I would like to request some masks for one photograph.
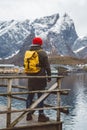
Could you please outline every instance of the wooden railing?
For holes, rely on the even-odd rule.
[[[43,110],[47,109],[48,110],[52,109],[57,110],[57,117],[56,121],[61,121],[60,114],[62,112],[67,112],[69,107],[70,106],[62,106],[60,105],[61,101],[61,95],[67,95],[69,91],[69,89],[61,89],[61,83],[63,76],[50,76],[51,78],[55,78],[57,79],[56,81],[58,82],[53,83],[55,84],[51,86],[48,90],[32,91],[16,92],[12,92],[12,87],[20,88],[28,90],[27,89],[27,87],[23,86],[13,86],[12,81],[12,80],[17,79],[25,79],[32,78],[32,76],[20,75],[2,75],[1,77],[0,75],[0,80],[7,80],[7,84],[8,85],[5,84],[5,86],[7,86],[7,87],[7,92],[5,93],[0,93],[0,96],[4,96],[6,97],[7,95],[7,110],[4,110],[0,111],[0,115],[3,114],[7,114],[6,124],[6,128],[13,128],[19,121],[23,119],[26,113],[31,111],[34,110]],[[37,92],[42,93],[44,94],[32,104],[29,108],[25,109],[17,110],[19,109],[12,110],[11,105],[11,99],[13,98],[26,101],[26,99],[24,98],[22,98],[15,95],[20,95],[32,93],[39,93]],[[48,97],[49,94],[52,94],[50,93],[57,94],[57,106],[54,106],[45,104],[46,107],[40,108],[36,108],[41,101]],[[22,112],[20,116],[16,118],[12,123],[11,119],[11,114],[14,113],[19,113],[17,112]],[[33,78],[44,78],[44,76],[40,76],[34,77],[33,75]],[[46,76],[47,79],[49,76]],[[4,83],[3,85],[2,83],[3,86],[2,87],[4,86]]]

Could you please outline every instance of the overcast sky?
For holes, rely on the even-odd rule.
[[[66,13],[71,17],[69,18],[73,19],[76,29],[77,33],[80,37],[87,36],[87,0],[0,0],[0,20],[6,20],[13,19],[17,20],[18,18],[18,20],[23,19],[33,19],[45,16],[47,16],[57,13],[59,13],[61,17],[64,13]]]

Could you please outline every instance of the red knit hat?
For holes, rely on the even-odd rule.
[[[43,40],[39,37],[35,37],[34,39],[33,37],[32,44],[36,44],[41,45],[43,44]]]

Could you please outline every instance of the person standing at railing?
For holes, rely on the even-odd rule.
[[[51,76],[51,70],[50,65],[48,59],[47,53],[42,49],[43,42],[42,38],[38,37],[34,37],[36,38],[33,38],[32,43],[30,50],[30,51],[25,52],[25,55],[24,62],[27,62],[28,60],[28,63],[24,63],[25,71],[25,73],[29,76]],[[50,82],[51,80],[51,78],[29,78],[28,81],[28,87],[29,91],[40,90],[45,90],[46,86],[47,86],[47,82]],[[35,72],[35,73],[31,71],[32,70],[34,69],[32,69],[30,70],[30,69],[32,65],[31,65],[33,61],[29,61],[31,58],[33,56],[32,60],[35,56],[36,58],[35,52],[37,52],[38,56],[39,57],[35,59],[39,59],[39,62],[37,66],[38,67],[38,71],[36,73],[36,68],[34,68]],[[44,122],[49,121],[49,117],[48,117],[45,115],[43,110],[39,110],[38,121]],[[34,99],[34,94],[28,94],[28,95],[26,103],[26,108],[29,108],[32,103],[33,97]],[[32,120],[32,113],[28,113],[26,119],[27,121]],[[38,107],[41,108],[43,108],[43,101],[40,103],[39,103]],[[41,93],[37,93],[38,98],[43,94]],[[28,66],[28,70],[27,68],[26,66]],[[28,58],[29,55],[30,57]],[[32,51],[32,55],[31,53]],[[31,54],[32,56],[30,56]]]

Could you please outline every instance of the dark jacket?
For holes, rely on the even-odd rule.
[[[46,53],[41,47],[42,46],[31,46],[30,50],[41,50],[39,51],[38,51],[40,64],[41,68],[41,71],[35,74],[28,74],[26,75],[33,76],[47,76],[45,75],[50,76],[51,76],[51,72],[50,65],[48,59],[48,57]],[[31,78],[29,79],[28,80],[28,86],[29,90],[41,90],[45,89],[45,88],[47,85],[47,80],[51,80],[51,78],[45,79],[47,78]]]

